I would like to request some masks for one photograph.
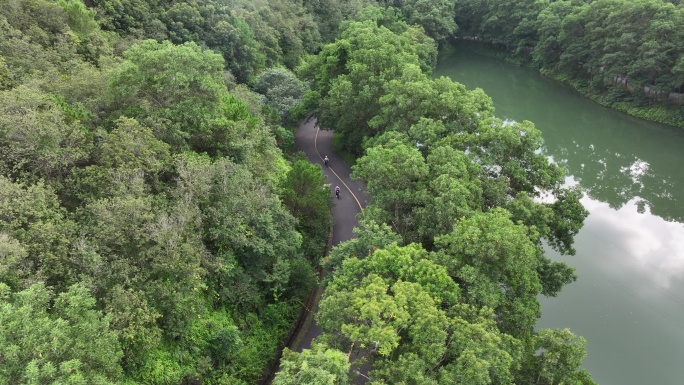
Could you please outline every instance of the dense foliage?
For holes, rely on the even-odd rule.
[[[271,19],[256,36],[244,20],[259,15],[255,10],[233,13],[224,5],[214,4],[98,1],[89,9],[79,0],[21,0],[0,2],[0,336],[0,384],[41,383],[99,384],[120,383],[177,384],[187,381],[254,384],[261,377],[316,281],[314,268],[325,245],[330,218],[328,193],[319,167],[286,160],[278,145],[291,145],[293,132],[280,126],[307,88],[285,69],[265,66],[294,65],[305,50],[314,50],[321,41],[315,21],[302,7],[286,3],[262,17]],[[271,57],[258,38],[277,36],[265,27],[293,33],[273,43]],[[248,80],[257,70],[263,72],[253,91],[233,80]]]
[[[116,31],[132,38],[151,38],[159,41],[168,40],[177,44],[192,41],[212,49],[224,57],[226,66],[239,81],[246,82],[263,70],[279,64],[294,68],[304,53],[312,53],[319,49],[323,41],[330,41],[336,36],[339,22],[353,15],[367,3],[362,0],[348,0],[288,1],[270,0],[248,1],[238,0],[229,2],[212,0],[186,1],[113,0],[93,0],[97,19],[105,30]]]
[[[683,89],[682,6],[657,0],[534,1],[352,0],[254,1],[45,0],[0,0],[0,326],[0,384],[37,383],[253,384],[259,380],[316,281],[314,273],[331,224],[329,195],[321,169],[298,156],[284,157],[294,141],[289,125],[314,110],[322,126],[336,129],[346,150],[360,157],[353,174],[364,181],[372,198],[353,240],[337,246],[325,262],[332,270],[317,319],[324,332],[313,349],[298,353],[285,351],[275,384],[346,384],[359,362],[346,355],[350,350],[370,361],[372,383],[469,384],[593,384],[589,375],[580,368],[586,342],[568,330],[534,330],[540,311],[538,295],[556,296],[564,285],[576,279],[573,268],[545,257],[542,244],[573,255],[573,240],[587,214],[579,202],[581,191],[563,187],[564,171],[543,156],[543,140],[532,122],[510,124],[495,118],[491,98],[447,78],[431,78],[439,43],[453,36],[477,38],[612,102],[656,103]]]

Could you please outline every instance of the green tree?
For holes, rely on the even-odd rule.
[[[65,56],[70,56],[74,49],[73,45],[69,43],[66,35],[70,29],[68,25],[68,17],[63,7],[57,2],[53,2],[38,0],[24,0],[14,3],[10,3],[3,7],[2,14],[4,20],[15,29],[24,34],[27,39],[45,49],[52,48],[63,48],[69,51]],[[50,57],[59,61],[66,57],[52,56]]]
[[[575,9],[569,1],[557,1],[551,3],[540,12],[536,22],[539,39],[532,54],[533,62],[538,66],[542,68],[553,72],[558,70],[558,65],[562,51],[560,34],[562,29],[562,20]]]
[[[542,238],[546,239],[548,243],[557,250],[566,254],[575,254],[572,245],[572,240],[581,226],[583,220],[588,213],[574,196],[572,203],[568,202],[561,196],[559,200],[552,204],[547,203],[539,204],[526,194],[519,194],[505,207],[511,212],[513,221],[520,221],[528,226],[533,226],[538,233],[539,237],[531,240],[536,243],[538,249],[537,258],[538,262],[537,269],[542,286],[542,294],[549,296],[555,296],[559,293],[563,286],[576,280],[575,270],[564,262],[552,261],[542,253]],[[578,192],[571,189],[570,192]]]
[[[426,34],[437,41],[443,40],[454,34],[458,30],[454,20],[455,16],[455,2],[442,0],[408,0],[403,2],[401,8],[409,23],[421,25],[425,30]]]
[[[34,70],[57,69],[63,74],[72,71],[68,62],[77,62],[84,59],[95,64],[99,64],[101,55],[108,56],[112,54],[111,43],[114,36],[103,33],[95,19],[95,13],[87,8],[81,0],[48,1],[44,0],[23,0],[15,2],[5,2],[0,15],[1,33],[10,39],[0,48],[0,52],[11,58],[11,63],[21,78]]]
[[[351,344],[367,352],[375,369],[369,374],[375,383],[476,384],[512,384],[513,372],[520,360],[520,343],[499,331],[492,311],[486,308],[480,309],[461,303],[460,289],[449,276],[445,268],[429,260],[427,252],[415,243],[401,248],[392,243],[384,249],[371,250],[364,259],[348,258],[336,271],[322,299],[317,319],[324,332],[323,338],[330,344],[348,349]]]
[[[283,176],[284,161],[268,128],[260,119],[250,114],[246,105],[228,92],[224,83],[221,57],[192,43],[176,46],[168,42],[160,43],[149,40],[129,49],[125,54],[127,60],[115,69],[110,86],[110,97],[116,101],[117,108],[127,116],[136,118],[140,123],[151,128],[157,138],[169,144],[172,152],[181,152],[189,149],[198,152],[205,152],[213,157],[227,156],[239,163],[248,165],[254,174],[268,181],[275,189],[276,181]]]
[[[445,77],[430,79],[417,67],[413,65],[407,65],[402,68],[401,76],[389,81],[385,88],[385,93],[380,99],[380,109],[377,116],[373,117],[369,125],[379,131],[392,130],[403,132],[410,131],[411,127],[424,119],[429,119],[446,124],[450,132],[470,131],[477,130],[478,123],[482,117],[490,116],[494,111],[491,99],[480,89],[468,91],[465,86]],[[447,133],[442,131],[440,137]],[[421,142],[421,146],[426,144]]]
[[[534,28],[535,22],[539,13],[550,2],[547,0],[527,0],[516,2],[515,3],[502,0],[494,0],[487,3],[486,7],[488,11],[484,17],[481,29],[484,38],[511,51],[515,51],[520,55],[527,55],[526,47],[535,45],[537,40],[536,31]]]
[[[476,135],[467,147],[481,163],[490,175],[506,178],[510,186],[509,194],[514,196],[521,191],[536,195],[541,191],[548,191],[557,186],[564,179],[564,170],[554,163],[549,162],[546,156],[538,152],[543,146],[543,139],[540,132],[532,122],[526,121],[509,124],[496,119],[486,119],[481,122]]]
[[[360,158],[354,168],[354,174],[367,182],[369,192],[374,198],[366,213],[366,217],[390,224],[408,242],[421,241],[426,247],[430,247],[435,236],[451,232],[454,220],[481,209],[482,191],[482,169],[462,152],[446,146],[435,146],[429,149],[430,154],[425,160],[420,150],[425,149],[419,141],[416,147],[409,147],[409,136],[393,132],[389,132],[367,142],[369,146],[364,157]],[[418,132],[416,128],[413,133],[424,138],[433,135],[426,131]]]
[[[258,92],[264,95],[264,103],[277,111],[283,122],[290,123],[290,110],[301,102],[303,96],[306,91],[305,85],[289,70],[278,68],[272,68],[265,71],[256,78],[254,88]]]
[[[331,281],[321,301],[317,320],[324,332],[342,336],[349,342],[356,342],[360,347],[376,352],[382,357],[388,357],[401,345],[415,353],[421,353],[436,361],[444,353],[447,324],[446,315],[436,306],[441,303],[454,303],[458,297],[458,289],[442,267],[434,264],[425,258],[427,253],[416,244],[401,248],[391,244],[386,250],[378,249],[363,259],[350,258],[343,262],[342,269]]]
[[[151,129],[142,125],[135,119],[121,117],[114,122],[115,126],[111,133],[99,132],[97,143],[92,155],[94,164],[72,170],[72,174],[61,192],[66,205],[77,205],[87,201],[129,193],[133,186],[147,192],[163,190],[164,186],[161,180],[162,174],[169,171],[171,167],[171,158],[169,152],[169,146],[155,137]]]
[[[335,270],[341,267],[342,263],[348,258],[358,258],[366,255],[370,255],[373,251],[391,244],[401,244],[402,240],[400,236],[392,231],[392,230],[386,223],[380,223],[368,218],[364,217],[359,219],[359,226],[354,228],[355,238],[341,243],[334,247],[329,254],[323,261],[323,266],[331,270]],[[331,275],[327,275],[325,279],[331,279]]]
[[[446,364],[441,367],[438,376],[439,384],[516,384],[515,374],[519,366],[522,354],[522,343],[508,335],[500,332],[492,310],[488,308],[477,309],[466,305],[462,305],[452,310],[453,315],[451,326],[453,333],[450,338],[446,358]]]
[[[68,218],[64,209],[60,207],[58,198],[52,189],[39,182],[33,185],[14,183],[0,175],[0,233],[4,233],[9,237],[7,241],[14,251],[6,261],[12,263],[5,269],[11,269],[23,286],[38,281],[44,281],[48,287],[63,289],[76,281],[79,272],[73,261],[72,245],[76,237],[77,224]],[[20,243],[16,245],[12,239]]]
[[[190,41],[201,41],[203,37],[202,33],[205,28],[205,20],[200,13],[199,7],[199,3],[194,2],[192,3],[179,2],[171,4],[164,14],[169,32],[170,41],[179,44]]]
[[[49,95],[55,95],[55,100],[71,120],[76,119],[90,132],[96,133],[109,112],[107,108],[108,103],[107,96],[108,70],[88,62],[81,62],[73,61],[68,74],[61,74],[54,69],[50,70],[42,77],[32,79],[28,84],[35,85]]]
[[[79,121],[69,116],[53,97],[29,86],[20,86],[11,90],[0,92],[0,150],[3,154],[0,164],[0,173],[34,182],[39,178],[50,180],[59,180],[65,177],[71,167],[76,163],[85,159],[89,151],[90,136]]]
[[[372,216],[376,221],[391,224],[394,231],[410,242],[419,240],[413,224],[416,220],[413,213],[413,208],[424,204],[427,198],[426,193],[425,179],[430,171],[421,154],[417,149],[395,139],[388,139],[388,143],[383,146],[375,146],[366,150],[366,155],[358,160],[357,164],[353,168],[353,176],[365,180],[369,195],[373,196],[373,205],[379,207],[381,211],[370,212],[366,215],[379,214],[383,216],[378,217]]]
[[[282,64],[289,69],[293,69],[299,65],[304,55],[317,52],[321,46],[321,37],[318,26],[313,15],[306,11],[304,2],[286,2],[275,0],[267,0],[265,5],[260,5],[249,2],[244,2],[243,7],[250,10],[244,14],[245,19],[255,32],[255,39],[260,42],[262,46],[266,46],[265,41],[274,40],[278,54],[268,58],[267,66],[272,67]]]
[[[170,163],[169,146],[165,143],[158,141],[150,129],[139,124],[136,120],[122,117],[115,122],[116,126],[109,135],[105,137],[99,145],[98,164],[108,168],[125,168],[135,170],[141,170],[148,174],[157,174]]]
[[[205,151],[213,155],[219,152],[226,155],[230,153],[231,139],[229,134],[242,124],[254,126],[256,122],[249,114],[243,104],[228,94],[223,81],[223,60],[219,55],[207,50],[203,50],[194,43],[186,43],[180,46],[175,46],[169,42],[160,43],[150,40],[130,48],[124,55],[128,59],[115,69],[110,85],[110,96],[115,105],[127,115],[139,119],[143,124],[148,125],[154,130],[158,138],[170,144],[175,151],[180,151],[190,148],[200,152]]]
[[[31,271],[25,267],[28,261],[26,249],[15,239],[5,233],[0,233],[0,276],[3,282],[11,288],[16,289],[22,287],[31,277]]]
[[[266,63],[264,54],[260,51],[261,47],[254,37],[254,32],[250,26],[242,19],[233,15],[227,20],[221,20],[211,27],[207,37],[207,45],[212,49],[220,52],[224,59],[226,66],[238,80],[244,83],[248,82],[252,75],[264,68]]]
[[[577,337],[568,329],[544,329],[539,331],[535,338],[535,348],[538,353],[535,357],[538,374],[534,384],[552,384],[579,383],[573,381],[578,377],[581,363],[586,353],[585,347],[587,342],[581,337]]]
[[[461,0],[456,4],[455,11],[455,18],[458,28],[458,35],[460,36],[472,38],[473,37],[481,37],[481,30],[484,20],[489,8],[479,0]]]
[[[140,0],[93,0],[93,4],[97,7],[96,18],[103,29],[111,31],[116,31],[120,33],[129,33],[140,36],[147,27],[156,22],[161,23],[157,18],[159,10],[152,4],[148,2]]]
[[[100,31],[100,27],[95,19],[96,11],[86,7],[82,0],[60,0],[59,3],[66,15],[68,25],[71,33],[69,35],[76,46],[77,52],[86,60],[94,64],[99,64],[100,56],[112,56],[113,50],[109,42],[113,40],[114,36]]]
[[[322,248],[326,244],[332,222],[330,196],[329,188],[325,184],[325,179],[319,166],[312,164],[305,160],[296,160],[284,181],[281,196],[284,204],[298,221],[297,227],[305,235],[303,249],[308,258],[318,258],[322,253]]]
[[[416,208],[419,231],[423,239],[430,243],[436,236],[449,233],[453,230],[454,221],[458,218],[467,217],[480,209],[482,197],[482,186],[481,179],[482,169],[462,152],[446,146],[432,148],[426,160],[430,170],[427,177],[428,193],[430,197],[423,208]]]
[[[123,352],[122,366],[126,373],[135,376],[147,362],[152,360],[153,352],[160,347],[162,340],[162,330],[158,322],[162,315],[151,297],[144,291],[132,288],[125,288],[123,284],[116,284],[109,289],[103,298],[99,299],[104,303],[104,310],[110,317],[110,328],[117,336]]]
[[[337,37],[340,26],[344,20],[353,19],[358,12],[369,6],[375,5],[375,3],[367,0],[343,0],[339,1],[327,0],[306,0],[302,2],[306,9],[313,17],[318,26],[318,30],[324,43],[331,42]]]
[[[210,273],[212,285],[211,290],[215,290],[218,301],[243,310],[257,310],[268,300],[281,298],[283,294],[289,299],[293,293],[287,293],[293,266],[300,257],[301,235],[295,228],[295,219],[268,188],[255,179],[245,166],[238,165],[225,158],[214,161],[205,156],[184,154],[176,158],[175,167],[180,181],[176,192],[178,201],[194,203],[188,210],[200,210],[196,213],[201,224],[204,244],[213,256]]]
[[[438,251],[434,255],[435,261],[447,267],[451,276],[462,286],[466,302],[478,308],[487,307],[492,309],[496,312],[501,330],[516,337],[525,338],[531,334],[533,325],[541,314],[537,296],[541,291],[541,286],[537,271],[537,249],[530,239],[529,230],[524,226],[512,223],[509,212],[499,208],[480,214],[458,221],[452,233],[435,239]]]
[[[563,18],[561,25],[561,30],[558,37],[562,51],[560,55],[558,65],[560,70],[576,79],[586,79],[589,74],[587,70],[589,67],[589,63],[593,54],[586,38],[586,23],[588,22],[581,17],[582,11],[588,9],[588,3],[576,8],[571,14]]]
[[[273,385],[296,385],[300,384],[323,385],[345,385],[349,383],[348,374],[350,366],[347,356],[343,352],[333,349],[328,348],[322,344],[314,344],[312,349],[304,349],[301,353],[293,352],[286,348],[284,349],[280,364],[280,368],[273,381]]]
[[[37,383],[117,384],[122,376],[120,362],[122,355],[115,333],[109,330],[110,317],[94,309],[95,300],[85,287],[78,285],[72,286],[65,292],[55,296],[41,284],[36,284],[21,292],[12,293],[6,284],[0,283],[0,322],[3,326],[0,330],[0,343],[3,347],[3,363],[0,372],[0,384]]]
[[[0,54],[0,91],[6,90],[12,87],[13,84],[12,73],[8,67],[7,64]]]
[[[343,134],[346,148],[359,155],[363,138],[375,136],[379,132],[377,128],[369,126],[368,122],[380,111],[379,98],[386,94],[385,85],[400,74],[405,66],[413,64],[428,72],[433,67],[436,51],[434,42],[418,30],[392,18],[391,14],[375,9],[369,9],[357,15],[358,21],[349,22],[335,43],[325,46],[319,54],[312,58],[300,68],[300,72],[306,78],[314,81],[313,88],[322,97],[318,103],[319,121],[321,126],[334,128]]]

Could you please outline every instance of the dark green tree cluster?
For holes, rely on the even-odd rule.
[[[396,8],[401,11],[406,21],[411,24],[421,26],[427,35],[438,41],[443,40],[451,36],[458,30],[455,21],[455,10],[456,2],[447,0],[380,0],[377,5]]]
[[[221,53],[228,68],[238,81],[245,82],[261,70],[279,64],[284,64],[291,67],[297,65],[299,57],[305,52],[311,52],[321,45],[317,25],[310,14],[298,3],[276,1],[227,3],[210,0],[189,2],[174,1],[162,2],[139,0],[94,0],[98,18],[104,29],[114,31],[136,39],[152,38],[158,41],[168,40],[177,44],[192,41]]]
[[[301,104],[303,96],[307,90],[306,85],[300,80],[296,76],[293,72],[282,68],[271,68],[258,75],[254,83],[253,89],[257,92],[263,95],[264,104],[272,108],[278,115],[283,123],[292,123],[291,111]]]
[[[68,383],[73,384],[175,384],[197,381],[207,384],[256,384],[299,312],[300,306],[316,282],[314,268],[324,248],[330,219],[329,195],[319,166],[286,160],[277,144],[279,113],[287,113],[305,88],[285,70],[271,71],[275,80],[263,77],[262,95],[225,77],[230,64],[252,66],[250,60],[214,52],[190,40],[212,28],[248,28],[247,23],[227,24],[239,14],[226,11],[214,20],[207,3],[198,15],[195,2],[170,4],[164,24],[154,23],[153,2],[110,2],[93,11],[78,0],[21,0],[0,2],[0,299],[0,384]],[[182,44],[149,39],[137,41],[99,28],[98,20],[112,31],[151,29]],[[311,47],[297,49],[297,44],[317,44],[316,32],[304,43],[293,42],[281,53],[296,58]],[[234,48],[249,49],[249,43],[240,42]],[[297,22],[296,14],[279,22]],[[296,33],[306,34],[307,28],[297,27]],[[229,32],[215,34],[230,40]],[[297,17],[312,18],[300,10]]]
[[[191,41],[220,53],[224,57],[226,66],[239,82],[245,82],[267,68],[283,65],[291,69],[297,66],[303,54],[317,52],[323,40],[330,41],[337,35],[337,24],[353,15],[367,3],[360,0],[334,1],[287,1],[271,0],[222,2],[214,0],[184,1],[112,0],[93,0],[97,18],[105,30],[114,31],[134,39],[150,38],[159,41],[167,40],[179,44]]]
[[[617,106],[622,102],[630,102],[635,105],[666,104],[671,93],[682,93],[684,89],[684,47],[677,43],[684,38],[684,8],[663,0],[606,0],[586,1],[566,0],[558,1],[542,0],[508,1],[502,0],[486,1],[466,0],[457,2],[457,20],[460,36],[475,37],[513,54],[520,59],[531,63],[542,71],[571,82],[578,87],[601,97],[602,101]]]
[[[579,202],[581,191],[564,187],[564,171],[545,157],[541,135],[531,122],[507,123],[493,117],[492,101],[480,90],[471,91],[447,78],[432,79],[428,74],[435,53],[433,40],[400,20],[392,9],[369,8],[357,14],[357,20],[346,23],[339,39],[301,66],[301,74],[311,81],[319,102],[315,106],[323,124],[339,130],[348,149],[362,155],[353,168],[355,176],[365,181],[372,200],[366,209],[356,239],[336,247],[326,262],[334,271],[322,299],[317,319],[324,333],[319,340],[331,349],[358,352],[372,363],[372,384],[416,383],[425,384],[593,384],[592,379],[580,367],[586,341],[567,330],[533,330],[541,312],[538,295],[556,296],[564,285],[575,280],[574,268],[546,257],[542,245],[546,243],[563,253],[574,254],[573,240],[588,213]],[[287,360],[288,367],[301,360],[304,356]]]

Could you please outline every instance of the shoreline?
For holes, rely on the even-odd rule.
[[[473,39],[464,39],[454,38],[450,42],[439,47],[439,54],[446,50],[453,49],[457,46],[464,46],[468,50],[473,53],[499,60],[536,71],[539,75],[562,84],[568,86],[585,98],[603,107],[626,114],[632,117],[647,121],[665,125],[681,129],[684,129],[684,106],[680,108],[682,110],[680,118],[675,110],[663,105],[656,105],[649,107],[641,107],[635,106],[628,102],[622,101],[612,102],[604,100],[607,96],[587,93],[585,88],[578,85],[581,81],[568,78],[564,76],[547,71],[544,71],[518,60],[514,60],[508,53],[489,47],[488,43]]]

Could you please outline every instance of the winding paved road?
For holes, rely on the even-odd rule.
[[[299,126],[295,134],[295,149],[304,152],[312,163],[321,165],[324,173],[327,178],[326,182],[330,185],[331,196],[334,197],[334,186],[340,186],[341,190],[340,199],[334,199],[334,206],[332,210],[334,223],[332,245],[335,246],[341,242],[354,238],[353,229],[358,223],[356,217],[361,211],[361,207],[365,207],[369,200],[364,184],[358,180],[352,180],[350,176],[352,169],[333,151],[332,140],[333,131],[327,130],[322,131],[318,129],[316,117],[312,117]],[[297,351],[310,348],[312,340],[321,334],[321,330],[314,320],[302,338]],[[328,168],[323,165],[323,158],[326,154],[330,158],[330,164]],[[312,312],[317,312],[317,301]],[[367,368],[362,367],[361,371],[367,373]]]

